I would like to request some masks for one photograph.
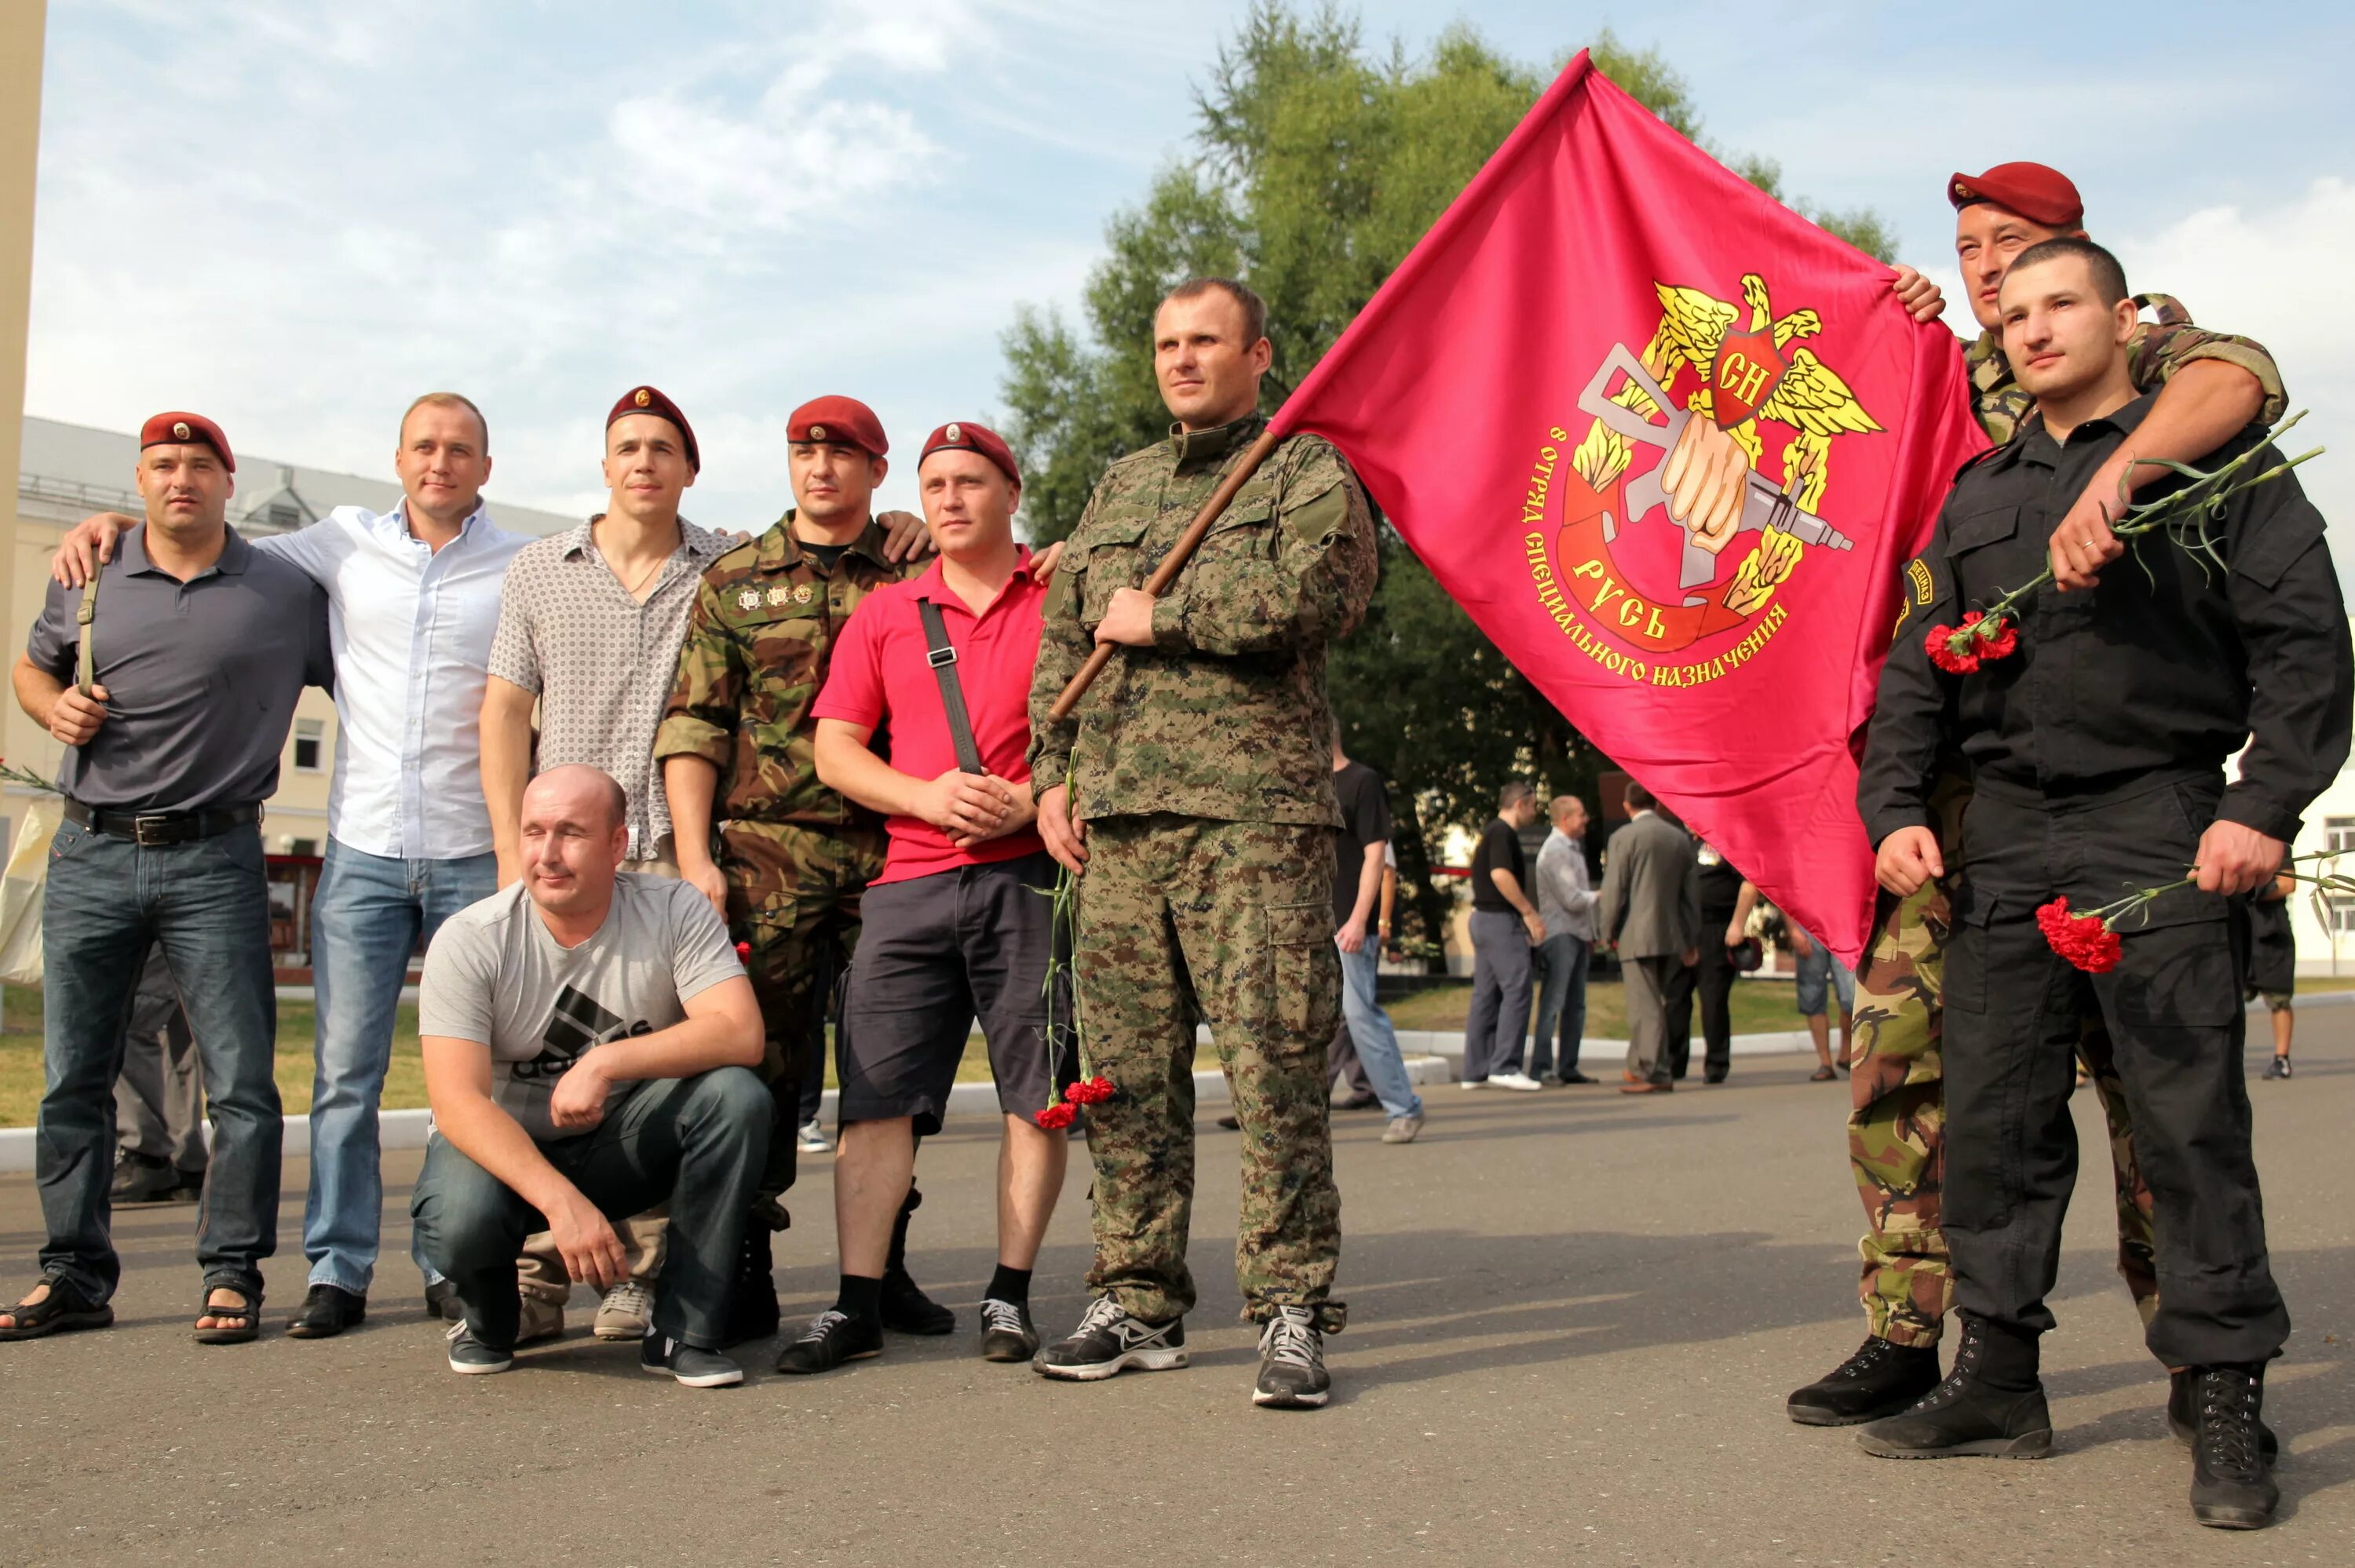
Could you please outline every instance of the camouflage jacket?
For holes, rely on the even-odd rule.
[[[1326,646],[1360,620],[1375,586],[1378,566],[1375,524],[1362,489],[1337,450],[1317,436],[1296,436],[1281,442],[1240,492],[1154,612],[1154,647],[1121,649],[1069,721],[1052,722],[1048,710],[1093,648],[1092,634],[1116,588],[1141,587],[1226,473],[1266,427],[1258,415],[1215,429],[1185,433],[1115,461],[1100,482],[1070,540],[1050,587],[1031,699],[1033,791],[1072,779],[1075,813],[1083,820],[1157,812],[1237,821],[1340,825],[1331,770],[1331,714],[1326,688]]]
[[[722,826],[745,821],[816,826],[872,825],[880,820],[819,782],[815,767],[815,726],[809,715],[828,673],[834,642],[859,603],[877,588],[900,579],[910,568],[886,561],[884,528],[872,522],[827,572],[792,533],[790,512],[762,535],[719,557],[706,571],[690,615],[671,690],[655,740],[655,758],[699,755],[719,768],[722,792],[712,815]]]
[[[2156,391],[2182,366],[2201,359],[2215,359],[2239,366],[2257,377],[2265,397],[2258,419],[2268,427],[2282,418],[2287,404],[2279,369],[2267,351],[2253,340],[2197,328],[2180,302],[2163,294],[2137,295],[2135,303],[2155,313],[2157,321],[2139,323],[2129,344],[2129,368],[2137,392]],[[2009,443],[2035,401],[2017,382],[1996,332],[1985,332],[1966,348],[1966,362],[1976,412],[1990,440],[1998,447]]]

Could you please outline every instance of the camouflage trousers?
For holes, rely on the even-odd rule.
[[[797,1149],[792,1132],[799,1118],[799,1094],[805,1074],[824,1074],[824,1023],[830,988],[845,974],[859,935],[863,892],[882,866],[886,838],[879,825],[829,829],[741,821],[723,823],[719,863],[727,880],[729,925],[733,938],[750,948],[745,961],[762,1015],[766,1048],[761,1070],[776,1107],[769,1159],[758,1192],[770,1201],[790,1188],[795,1178]]]
[[[1339,1252],[1339,1202],[1332,1173],[1325,1058],[1340,1016],[1340,976],[1329,885],[1334,867],[1330,828],[1207,820],[1160,814],[1092,821],[1075,921],[1078,1012],[1090,1067],[1117,1086],[1114,1098],[1088,1107],[1086,1124],[1093,1167],[1092,1293],[1113,1295],[1129,1313],[1155,1321],[1188,1312],[1198,1297],[1186,1258],[1194,1186],[1195,1018],[1207,1019],[1241,1126],[1241,1193],[1235,1266],[1247,1312],[1257,1319],[1277,1305],[1312,1307],[1326,1332],[1342,1328],[1347,1309],[1329,1297]]]
[[[1873,1335],[1901,1345],[1934,1346],[1954,1303],[1954,1287],[1940,1216],[1945,1127],[1941,989],[1943,951],[1951,919],[1946,891],[1934,881],[1902,901],[1886,897],[1865,965],[1857,975],[1849,1140],[1850,1164],[1870,1227],[1860,1242],[1859,1295]],[[2103,1102],[2109,1134],[2118,1234],[2118,1268],[2147,1326],[2158,1309],[2152,1197],[2137,1164],[2126,1093],[2105,1031],[2091,1022],[2079,1046],[2079,1062]]]

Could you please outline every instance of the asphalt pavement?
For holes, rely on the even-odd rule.
[[[1806,1057],[1742,1058],[1731,1085],[1635,1100],[1601,1087],[1517,1095],[1433,1086],[1422,1141],[1384,1147],[1379,1113],[1336,1114],[1350,1330],[1329,1343],[1335,1403],[1316,1414],[1253,1409],[1254,1342],[1231,1280],[1237,1181],[1230,1140],[1205,1115],[1191,1260],[1201,1284],[1190,1369],[1072,1386],[979,1361],[972,1308],[992,1266],[994,1129],[970,1117],[922,1150],[913,1269],[962,1319],[952,1339],[892,1339],[885,1357],[813,1380],[774,1376],[772,1346],[746,1347],[747,1386],[695,1393],[640,1373],[634,1349],[591,1340],[584,1290],[566,1337],[495,1378],[450,1375],[405,1250],[415,1152],[388,1155],[386,1258],[365,1327],[331,1341],[291,1341],[282,1327],[303,1287],[298,1224],[307,1167],[292,1160],[261,1343],[206,1349],[187,1337],[198,1294],[190,1208],[130,1210],[117,1218],[126,1268],[114,1330],[0,1347],[0,1517],[6,1560],[29,1563],[1306,1563],[1413,1560],[1451,1563],[2346,1563],[2355,1561],[2355,1009],[2314,1010],[2291,1082],[2253,1084],[2274,1260],[2297,1326],[2269,1379],[2266,1414],[2284,1437],[2282,1520],[2268,1532],[2226,1536],[2189,1520],[2189,1456],[2163,1430],[2164,1382],[2114,1270],[2109,1183],[2095,1107],[2077,1106],[2086,1160],[2045,1356],[2058,1442],[2050,1460],[1901,1463],[1865,1457],[1849,1432],[1793,1426],[1783,1398],[1854,1349],[1857,1207],[1844,1160],[1845,1085],[1807,1084]],[[829,1157],[806,1158],[778,1269],[789,1330],[833,1297]],[[1066,1332],[1083,1305],[1088,1168],[1079,1151],[1036,1278],[1041,1328]],[[30,1177],[0,1177],[0,1290],[29,1284],[41,1231]]]

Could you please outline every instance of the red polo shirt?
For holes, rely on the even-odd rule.
[[[1045,588],[1030,576],[1028,549],[1023,548],[1014,575],[978,619],[944,582],[939,559],[918,578],[879,588],[862,599],[835,645],[829,675],[812,714],[889,733],[890,764],[901,773],[929,780],[959,767],[917,604],[927,598],[941,607],[978,751],[989,774],[1028,789],[1028,698],[1043,624]],[[886,866],[878,884],[905,880],[965,865],[994,863],[1039,852],[1044,844],[1033,830],[1007,835],[961,852],[941,831],[916,817],[892,816]]]

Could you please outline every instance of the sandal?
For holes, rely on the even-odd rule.
[[[48,1285],[50,1293],[37,1303],[0,1308],[13,1318],[12,1327],[0,1328],[0,1340],[31,1340],[59,1332],[110,1327],[115,1319],[112,1305],[91,1304],[78,1289],[56,1277],[46,1277],[39,1283]]]
[[[1810,1076],[1810,1082],[1822,1082],[1834,1080],[1837,1075],[1833,1067],[1828,1065],[1818,1066]]]
[[[235,1327],[196,1328],[193,1331],[195,1341],[201,1344],[230,1344],[252,1341],[258,1338],[261,1297],[259,1290],[250,1292],[237,1285],[207,1286],[197,1316],[234,1320]],[[211,1304],[210,1298],[215,1290],[230,1290],[249,1298],[242,1304],[235,1306]]]

